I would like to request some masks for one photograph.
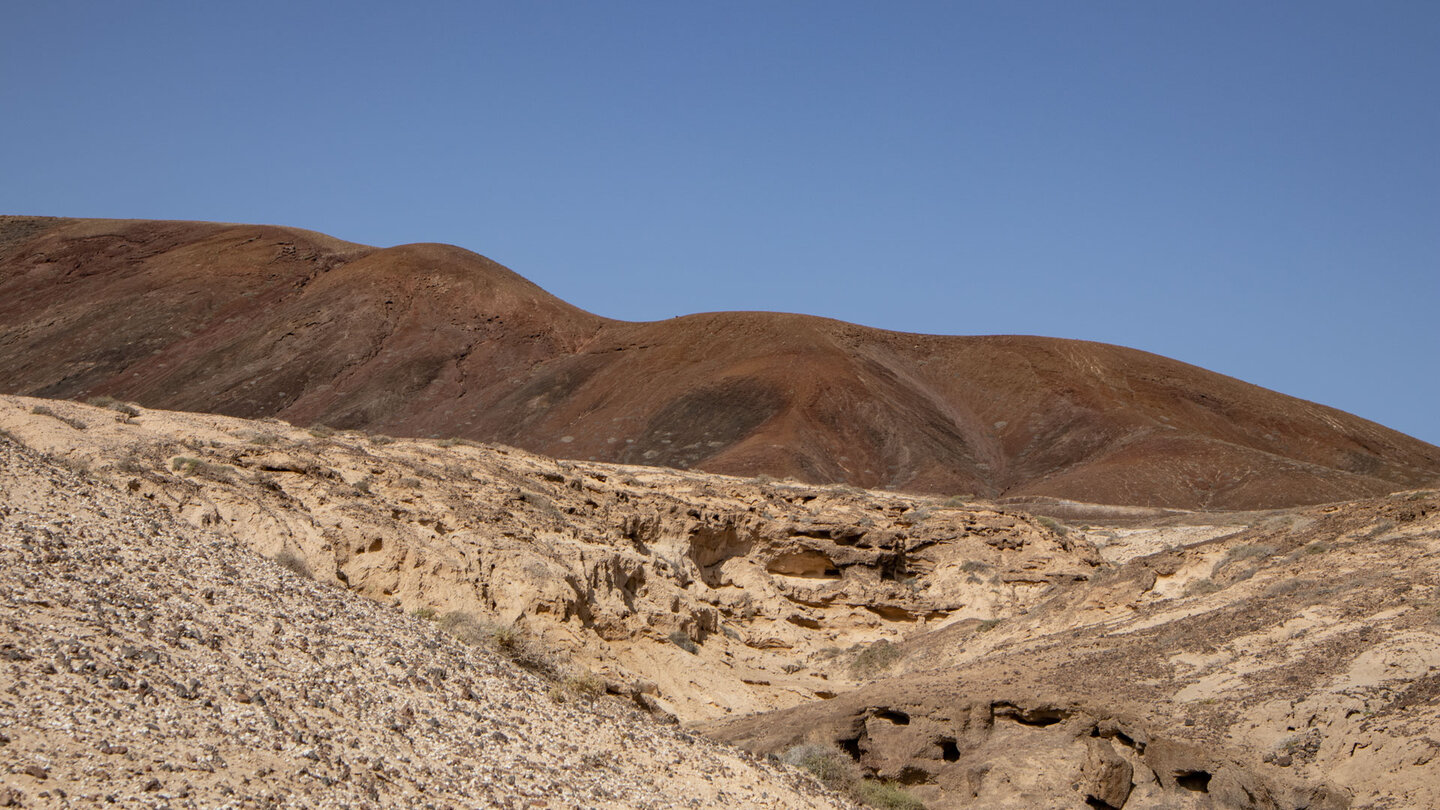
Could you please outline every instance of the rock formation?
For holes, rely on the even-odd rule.
[[[194,527],[142,497],[67,468],[0,433],[0,790],[0,807],[340,807],[665,808],[734,806],[828,808],[844,801],[797,774],[654,721],[633,708],[544,682],[483,646],[468,647],[426,622],[268,562],[228,535]]]
[[[408,797],[418,784],[514,800],[561,788],[515,769],[550,767],[550,752],[591,750],[556,728],[542,758],[466,743],[490,770],[465,778],[438,749],[394,748],[384,722],[451,753],[482,715],[498,712],[517,729],[557,715],[587,740],[640,711],[765,756],[830,750],[869,785],[893,784],[931,807],[1316,808],[1440,806],[1434,759],[1440,700],[1440,493],[1426,489],[1288,510],[1221,513],[1125,509],[1052,501],[1031,503],[1069,522],[996,504],[551,458],[501,446],[294,427],[286,423],[3,396],[0,413],[6,451],[7,646],[13,705],[60,706],[117,677],[131,696],[142,678],[157,697],[147,712],[217,704],[248,723],[278,757],[314,750],[321,759],[277,765],[237,749],[219,753],[230,769],[197,775],[179,749],[85,726],[90,748],[59,747],[57,732],[21,735],[6,726],[6,788],[95,796],[101,773],[121,777],[133,795],[175,790],[175,773],[200,804],[222,786],[253,798],[316,775],[358,779],[349,739],[395,783],[337,781],[340,790]],[[760,801],[719,776],[741,773],[774,803],[828,803],[739,754],[704,748],[730,765],[664,773],[706,782],[702,807]],[[624,771],[582,778],[557,797],[578,806],[665,806],[666,786]],[[347,685],[327,715],[304,696],[329,689],[306,674],[245,705],[262,674],[312,665]],[[200,672],[223,628],[250,630],[234,669]],[[481,670],[505,681],[504,707],[464,703]],[[400,660],[367,692],[356,660]],[[677,758],[694,739],[644,724]],[[381,728],[347,728],[363,706],[380,712]],[[519,674],[487,650],[503,651],[549,680]],[[100,617],[108,631],[70,625],[74,612]],[[150,757],[108,766],[110,747]],[[415,658],[441,658],[445,677],[428,675]],[[92,672],[70,648],[101,649]],[[519,787],[483,780],[498,772],[516,775]],[[305,574],[297,577],[262,562],[261,554]],[[47,707],[33,727],[62,722]],[[328,750],[306,735],[331,733]],[[591,705],[577,693],[610,693]]]

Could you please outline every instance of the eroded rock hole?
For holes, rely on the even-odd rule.
[[[698,527],[691,536],[688,555],[699,571],[700,577],[709,588],[721,587],[728,582],[720,567],[730,559],[747,555],[753,546],[753,539],[747,536],[741,536],[733,526],[719,527]]]
[[[1212,776],[1209,772],[1196,770],[1194,771],[1180,771],[1175,773],[1175,780],[1178,786],[1187,790],[1195,792],[1208,793],[1208,786]]]
[[[886,720],[897,725],[908,725],[910,722],[910,716],[906,713],[895,710],[887,709],[880,709],[875,713],[875,717]]]
[[[1145,747],[1144,743],[1138,742],[1122,731],[1115,729],[1104,729],[1096,727],[1091,729],[1090,737],[1112,739],[1130,748],[1140,754],[1144,753]]]
[[[1087,796],[1085,802],[1087,806],[1099,810],[1119,810],[1119,808],[1093,796]]]
[[[787,576],[826,579],[838,579],[842,576],[839,568],[828,556],[817,551],[806,550],[779,555],[768,563],[766,569],[769,573]]]
[[[943,739],[938,742],[941,749],[942,759],[947,762],[954,762],[959,760],[959,751],[957,741],[953,739]]]
[[[858,761],[861,756],[860,742],[858,737],[854,738],[837,740],[838,747],[853,759]]]
[[[1069,713],[1054,707],[1045,707],[1034,709],[1021,709],[1009,703],[1000,703],[993,707],[994,717],[1006,717],[1020,724],[1035,727],[1045,727],[1059,723],[1068,717]]]
[[[933,781],[929,773],[924,770],[924,769],[912,766],[905,766],[901,771],[897,780],[902,785],[910,786],[924,784],[928,784]]]

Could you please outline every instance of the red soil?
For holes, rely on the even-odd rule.
[[[649,323],[616,322],[579,310],[484,257],[452,246],[425,244],[376,249],[290,228],[199,223],[0,217],[0,390],[66,399],[108,395],[160,408],[212,412],[414,436],[455,436],[512,444],[551,455],[776,476],[948,494],[1046,495],[1098,502],[1190,508],[1265,508],[1357,497],[1434,484],[1440,477],[1440,449],[1360,418],[1145,352],[1088,342],[1017,336],[961,337],[894,333],[808,316],[766,313],[711,313]]]

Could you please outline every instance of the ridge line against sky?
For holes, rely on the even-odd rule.
[[[1440,317],[1440,104],[1440,3],[1180,2],[1166,4],[747,2],[725,4],[255,3],[236,6],[158,2],[121,7],[64,1],[13,8],[0,35],[0,98],[10,122],[0,133],[0,213],[270,223],[311,229],[365,244],[445,241],[492,257],[566,301],[605,316],[643,321],[716,310],[794,311],[900,331],[942,334],[1031,334],[1101,341],[1150,351],[1343,410],[1440,444]]]

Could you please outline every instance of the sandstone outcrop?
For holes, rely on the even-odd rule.
[[[774,708],[837,693],[858,682],[849,665],[866,644],[895,641],[954,621],[987,619],[1022,611],[1057,584],[1085,580],[1101,561],[1088,540],[1059,533],[1028,516],[985,506],[888,493],[549,459],[516,449],[300,429],[285,424],[122,407],[135,414],[73,403],[2,397],[0,425],[31,446],[84,465],[95,475],[159,505],[199,527],[226,533],[269,557],[294,556],[316,576],[390,605],[440,616],[455,613],[522,629],[540,645],[603,673],[618,691],[652,696],[658,707],[688,720]]]
[[[663,725],[621,702],[562,693],[484,647],[465,646],[429,623],[283,569],[226,534],[193,527],[137,494],[77,473],[0,434],[0,775],[0,805],[26,807],[315,807],[677,808],[726,806],[828,808],[846,803],[794,772]]]
[[[1262,808],[1423,807],[1440,805],[1432,759],[1440,744],[1440,493],[1427,489],[1295,509],[1242,513],[1123,509],[1046,499],[1027,504],[1068,522],[977,499],[961,500],[553,458],[458,440],[418,440],[134,407],[0,396],[1,439],[25,476],[5,481],[14,550],[3,593],[32,594],[14,601],[0,655],[28,700],[62,705],[67,692],[28,669],[80,635],[51,614],[95,589],[77,565],[121,565],[97,599],[127,606],[106,625],[120,633],[97,671],[70,675],[146,683],[174,704],[231,695],[259,669],[188,681],[203,661],[180,657],[141,677],[158,634],[207,656],[219,631],[208,610],[288,585],[260,615],[332,616],[301,631],[245,618],[265,672],[336,657],[328,622],[355,603],[375,636],[362,648],[349,618],[344,642],[372,659],[411,661],[411,638],[447,660],[445,678],[384,669],[401,702],[364,701],[411,735],[422,726],[422,691],[432,712],[479,711],[452,699],[459,670],[477,667],[512,677],[488,648],[524,647],[517,659],[551,679],[523,681],[534,694],[561,691],[561,703],[504,697],[526,713],[547,711],[602,737],[564,683],[613,694],[595,704],[604,717],[673,717],[719,741],[782,758],[811,745],[833,750],[873,784],[893,782],[935,809],[967,807]],[[0,748],[13,787],[32,797],[58,782],[55,761],[86,777],[62,789],[93,793],[109,748],[137,749],[110,734],[68,760],[46,760],[38,737]],[[628,771],[557,794],[575,806],[667,804]],[[761,794],[732,792],[726,771],[697,765],[685,775],[717,786],[699,804],[835,801],[754,782]],[[123,771],[128,791],[169,790],[175,750],[160,746],[148,772]],[[441,754],[398,753],[360,732],[348,731],[385,776],[402,754],[415,766]],[[250,782],[213,782],[260,798],[280,766],[256,760]],[[481,785],[443,767],[422,782],[470,792]],[[491,796],[515,798],[557,788],[533,776],[513,792],[490,781]],[[301,696],[292,727],[324,728]],[[542,757],[504,760],[499,768],[551,768]],[[248,548],[306,574],[296,577],[245,555]],[[355,663],[327,673],[356,685],[366,676]],[[100,555],[95,545],[142,542],[137,551]],[[210,777],[191,777],[189,796],[206,796]],[[666,746],[695,742],[674,729],[661,733]],[[771,765],[706,748],[769,774]],[[81,558],[50,539],[88,543]],[[449,635],[481,642],[467,653]]]
[[[709,733],[760,752],[778,752],[802,743],[828,742],[847,750],[871,775],[903,781],[931,807],[1206,807],[1251,808],[1426,807],[1440,805],[1440,781],[1431,763],[1440,745],[1433,732],[1440,720],[1440,493],[1426,491],[1256,517],[1252,525],[1141,556],[1053,594],[1032,609],[984,629],[959,624],[900,643],[913,672],[902,679],[881,680],[835,699],[712,726]]]

